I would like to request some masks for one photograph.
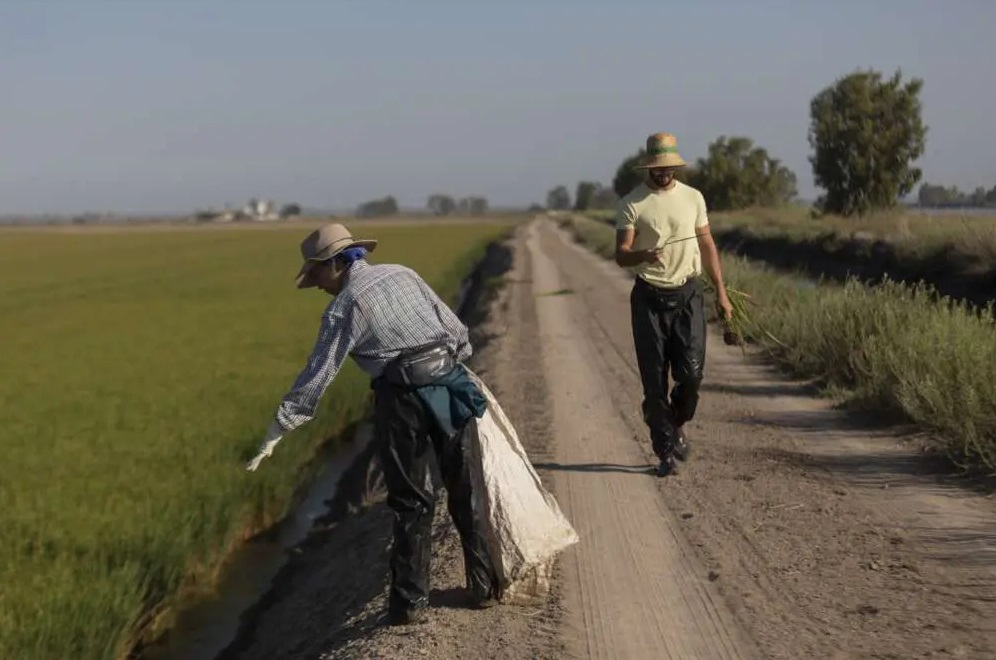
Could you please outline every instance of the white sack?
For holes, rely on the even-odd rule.
[[[503,591],[502,601],[520,604],[537,603],[544,599],[549,589],[553,564],[558,553],[579,541],[576,531],[563,514],[554,496],[545,489],[521,444],[515,430],[492,393],[478,376],[468,370],[470,376],[487,399],[488,409],[482,417],[471,421],[478,431],[469,435],[477,444],[471,472],[479,508],[483,511],[486,524],[485,532]]]

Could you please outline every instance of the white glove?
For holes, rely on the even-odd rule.
[[[264,458],[268,457],[272,454],[273,450],[282,438],[283,432],[274,419],[267,430],[264,441],[261,445],[257,454],[246,466],[246,471],[255,471],[259,466]]]

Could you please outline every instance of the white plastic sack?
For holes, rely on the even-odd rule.
[[[554,496],[545,489],[521,444],[515,430],[492,393],[478,376],[468,370],[470,376],[487,399],[488,409],[481,418],[472,420],[477,432],[469,435],[477,445],[471,471],[480,510],[485,512],[486,528],[485,532],[502,588],[502,602],[528,604],[542,602],[549,590],[554,561],[559,552],[580,541],[576,531],[563,514]]]

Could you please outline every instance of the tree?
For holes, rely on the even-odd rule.
[[[427,208],[435,215],[440,216],[444,216],[452,214],[456,208],[456,203],[451,196],[440,194],[434,194],[429,196],[427,203]]]
[[[687,182],[700,190],[710,209],[721,210],[741,209],[756,206],[777,206],[791,201],[797,195],[797,180],[795,174],[776,159],[771,157],[763,147],[756,146],[750,138],[737,136],[731,137],[721,136],[709,145],[707,158],[698,158],[695,170],[689,173]]]
[[[591,207],[593,209],[611,209],[615,207],[619,199],[612,188],[600,184],[593,197]]]
[[[547,208],[550,210],[568,210],[571,205],[570,194],[564,185],[559,185],[547,192]]]
[[[470,197],[470,210],[471,214],[477,216],[487,214],[489,207],[487,199],[483,197]]]
[[[615,194],[618,198],[623,198],[645,179],[641,171],[633,169],[644,156],[646,152],[644,148],[641,147],[638,152],[628,157],[619,165],[613,178],[612,188]]]
[[[378,217],[394,215],[398,213],[398,205],[394,197],[390,195],[382,199],[368,201],[358,207],[355,214],[359,217]]]
[[[279,216],[282,218],[286,218],[292,216],[300,215],[302,212],[300,205],[296,203],[291,203],[283,205],[279,212]]]
[[[573,210],[580,212],[588,210],[603,209],[610,209],[614,207],[618,201],[618,199],[612,188],[597,182],[583,181],[578,183],[575,195],[575,199]]]
[[[918,194],[918,202],[922,206],[935,208],[949,206],[956,204],[961,196],[956,187],[950,188],[940,185],[935,185],[925,182],[919,187]]]
[[[883,80],[881,73],[869,70],[855,72],[838,79],[815,96],[810,103],[809,143],[814,152],[809,158],[817,185],[827,192],[816,203],[822,211],[851,216],[894,207],[900,198],[910,193],[922,177],[922,171],[912,165],[924,153],[927,128],[922,121],[920,95],[924,82],[916,77],[903,84],[899,69],[889,80]]]
[[[600,187],[600,184],[588,181],[582,181],[577,184],[573,209],[580,212],[592,208],[595,196]]]
[[[485,214],[488,210],[488,203],[486,198],[477,196],[470,196],[459,199],[458,210],[462,213],[476,216]]]

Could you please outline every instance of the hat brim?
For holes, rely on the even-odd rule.
[[[649,159],[646,158],[634,166],[633,169],[640,170],[656,168],[677,167],[686,167],[687,163],[679,154],[675,153],[657,154]]]
[[[302,265],[295,279],[297,289],[314,288],[318,284],[314,281],[312,269],[316,264],[334,257],[343,251],[352,247],[362,247],[366,249],[368,253],[374,251],[379,243],[376,239],[369,239],[365,240],[355,240],[327,254],[320,255],[306,260]]]

